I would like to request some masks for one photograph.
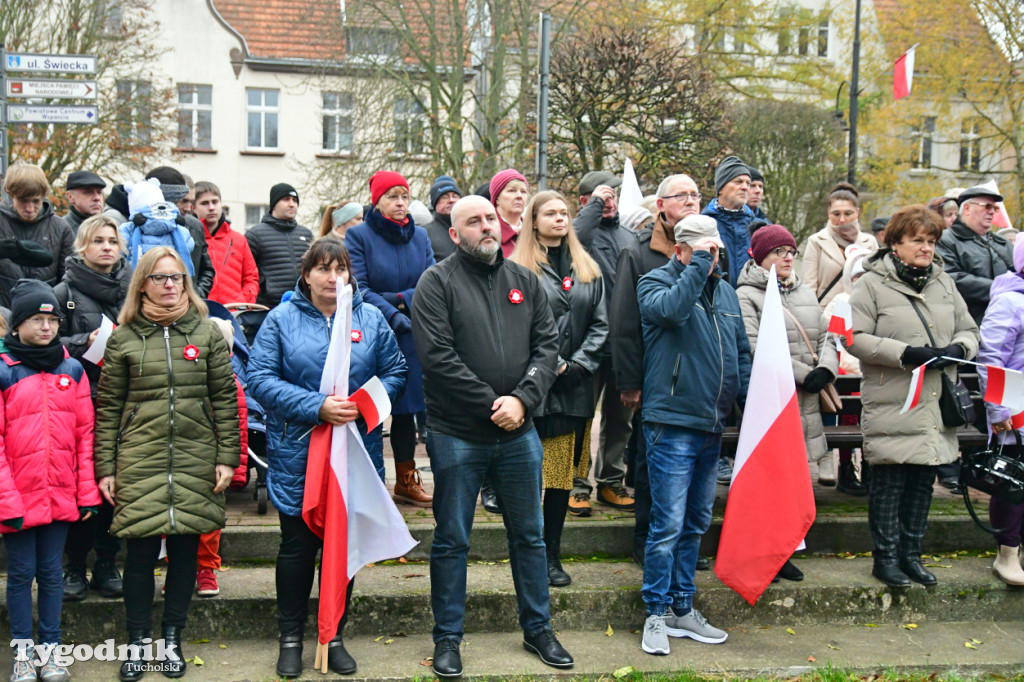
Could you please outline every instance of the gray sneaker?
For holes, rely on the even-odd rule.
[[[34,650],[31,646],[25,650],[25,660],[18,660],[17,654],[17,650],[14,651],[15,657],[13,662],[11,674],[9,678],[9,682],[36,682],[37,678],[36,672]]]
[[[66,667],[55,662],[53,655],[47,661],[39,670],[39,678],[40,682],[68,682],[70,679],[70,673]]]
[[[699,611],[692,608],[685,616],[679,616],[671,609],[665,617],[665,630],[668,636],[679,638],[688,637],[703,643],[714,644],[720,644],[728,639],[728,634],[724,631],[710,625]]]
[[[655,615],[651,615],[646,618],[644,627],[642,643],[642,649],[649,654],[662,655],[666,655],[670,653],[670,648],[665,625],[665,616]]]

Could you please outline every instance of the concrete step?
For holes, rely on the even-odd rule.
[[[861,624],[750,628],[739,626],[729,628],[730,639],[715,647],[684,639],[671,639],[671,655],[651,656],[640,649],[640,634],[630,629],[617,629],[609,636],[606,630],[560,630],[559,639],[576,660],[574,669],[556,672],[522,649],[519,633],[467,633],[462,647],[464,679],[609,678],[618,670],[624,682],[641,682],[641,674],[672,680],[684,671],[728,679],[766,678],[791,679],[801,675],[805,680],[849,679],[834,668],[861,676],[935,673],[943,679],[970,679],[990,674],[1010,678],[1024,671],[1024,622],[921,622],[916,629],[906,629],[899,624],[881,624],[871,629]],[[431,679],[430,663],[433,647],[430,635],[386,636],[369,634],[346,636],[346,647],[358,663],[356,675],[323,675],[312,670],[316,638],[307,636],[303,658],[306,670],[300,680],[376,680]],[[214,638],[208,642],[183,644],[186,658],[199,657],[204,665],[189,664],[186,679],[198,682],[273,681],[277,652],[275,640]],[[91,660],[72,664],[72,680],[115,680],[119,663]],[[11,650],[0,646],[0,670],[9,670]],[[147,678],[164,679],[153,672]]]
[[[770,586],[757,605],[751,608],[711,572],[697,572],[698,607],[713,624],[748,627],[832,624],[850,625],[963,621],[1013,621],[1024,615],[1024,590],[1009,590],[991,574],[991,558],[942,555],[925,559],[941,582],[933,588],[888,589],[870,576],[871,558],[798,558],[795,562],[807,576],[801,583],[783,582]],[[569,587],[550,590],[554,626],[562,630],[613,629],[635,629],[643,623],[644,611],[640,593],[643,572],[633,563],[613,561],[579,561],[564,564],[574,583]],[[429,634],[432,626],[429,568],[424,562],[369,566],[357,575],[348,631],[355,635]],[[193,599],[188,632],[189,638],[273,638],[276,634],[274,568],[235,568],[219,573],[221,595],[213,599]],[[517,632],[516,603],[510,570],[507,562],[473,562],[468,566],[466,632]],[[85,601],[64,606],[65,636],[71,640],[91,642],[123,634],[123,604],[118,600],[105,600],[91,593]],[[309,632],[315,632],[316,599],[311,600]],[[0,603],[0,622],[7,617],[5,604]],[[158,588],[155,611],[163,609]]]

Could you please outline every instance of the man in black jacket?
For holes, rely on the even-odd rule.
[[[270,212],[263,216],[262,222],[248,229],[245,234],[259,273],[260,290],[256,302],[272,308],[279,304],[284,293],[293,289],[300,275],[300,263],[302,256],[314,241],[313,233],[306,227],[299,224],[295,220],[299,204],[299,196],[293,186],[281,182],[270,189]]]
[[[435,619],[433,669],[438,676],[453,677],[463,674],[459,648],[463,633],[466,594],[466,566],[475,502],[485,475],[489,473],[495,484],[509,540],[511,567],[515,582],[525,648],[553,667],[572,668],[573,659],[556,640],[551,627],[541,499],[543,449],[530,417],[556,378],[558,339],[549,305],[538,278],[530,271],[501,257],[501,231],[495,207],[480,196],[460,198],[452,212],[451,237],[459,247],[455,254],[427,270],[419,280],[411,316],[415,346],[423,366],[425,399],[430,427],[428,446],[435,485],[433,507],[436,524],[430,558],[432,607]]]
[[[106,182],[95,173],[84,170],[78,170],[69,174],[65,186],[65,196],[69,204],[68,212],[64,217],[65,221],[76,236],[79,227],[84,220],[104,211],[104,201],[103,190],[106,186]]]
[[[455,252],[456,246],[449,233],[451,226],[451,212],[454,205],[462,196],[461,190],[450,176],[443,175],[436,178],[430,189],[430,207],[432,215],[432,220],[422,226],[427,232],[434,255],[435,261],[439,262]]]

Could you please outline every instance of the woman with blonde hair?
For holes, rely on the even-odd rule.
[[[531,270],[539,277],[558,328],[560,342],[557,379],[545,399],[534,414],[534,421],[544,449],[542,472],[545,490],[543,502],[544,527],[549,585],[566,586],[572,581],[560,564],[560,541],[574,476],[586,476],[589,467],[590,429],[595,407],[593,374],[600,364],[608,332],[607,314],[600,269],[595,261],[588,255],[574,232],[566,200],[558,192],[546,191],[536,195],[526,207],[523,226],[515,249],[509,259]]]
[[[345,233],[350,228],[363,222],[363,206],[355,201],[342,201],[335,204],[329,205],[324,212],[318,237],[322,237],[332,234],[344,242]]]
[[[224,493],[241,456],[236,387],[228,347],[219,329],[207,317],[207,307],[195,290],[180,255],[173,248],[161,246],[144,253],[131,279],[119,322],[106,345],[97,400],[96,432],[96,474],[103,497],[115,508],[110,532],[126,541],[124,600],[129,643],[138,647],[121,666],[120,680],[139,680],[148,666],[139,656],[145,639],[151,636],[155,567],[164,535],[169,563],[166,576],[162,634],[168,654],[164,675],[177,678],[185,673],[185,657],[181,650],[182,636],[197,575],[197,555],[200,535],[225,526]]]

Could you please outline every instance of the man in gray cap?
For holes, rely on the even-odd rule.
[[[751,179],[751,169],[737,157],[729,156],[722,160],[715,172],[715,182],[716,198],[709,203],[702,213],[716,220],[724,246],[724,253],[720,257],[720,262],[730,284],[735,288],[741,268],[749,258],[750,240],[748,225],[755,216],[747,204]]]
[[[600,267],[604,284],[605,300],[609,304],[614,288],[619,254],[636,240],[635,235],[620,225],[615,188],[621,186],[621,178],[607,171],[590,171],[580,180],[579,197],[582,208],[572,224],[580,241]],[[625,488],[626,452],[632,430],[632,409],[622,403],[612,368],[610,347],[606,345],[602,362],[595,375],[596,393],[600,395],[601,417],[599,449],[593,463],[594,476],[598,486],[597,502],[624,511],[633,511],[636,503]],[[569,512],[578,516],[588,516],[591,512],[589,500],[592,490],[588,477],[575,477]]]
[[[722,432],[735,402],[745,402],[751,369],[750,349],[736,293],[724,280],[717,263],[722,243],[714,220],[704,216],[689,216],[676,223],[674,254],[667,264],[641,277],[637,292],[644,334],[644,375],[642,412],[652,504],[645,557],[642,596],[647,613],[641,648],[649,654],[669,654],[669,637],[688,637],[704,643],[717,644],[726,641],[727,633],[710,625],[693,606],[694,579],[701,537],[710,526]]]
[[[100,214],[104,207],[104,199],[103,190],[106,186],[106,182],[95,173],[83,170],[79,170],[69,174],[65,187],[65,195],[69,203],[69,209],[64,219],[75,234],[83,221],[89,217]]]

